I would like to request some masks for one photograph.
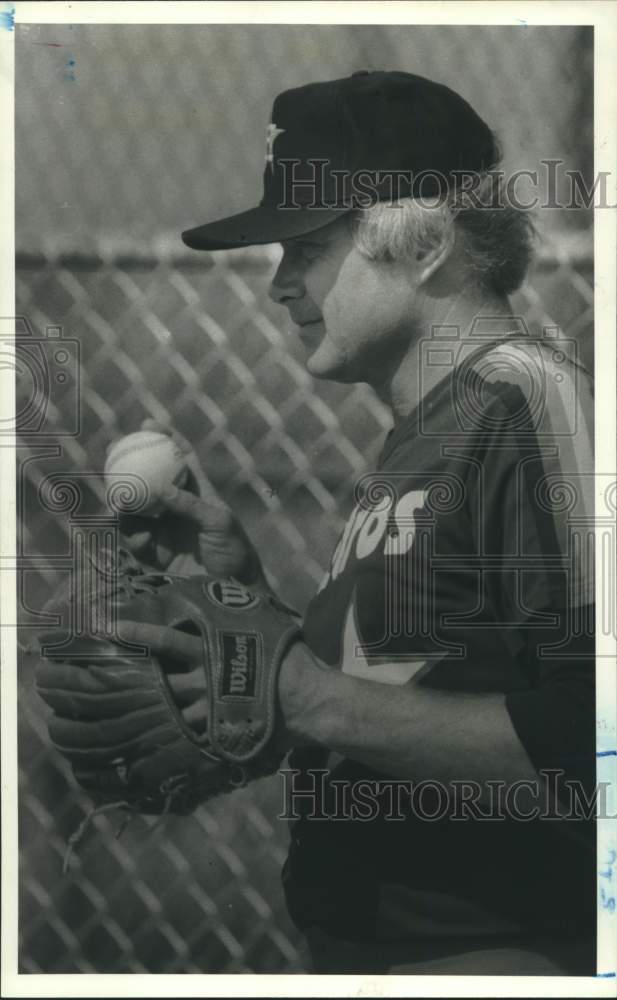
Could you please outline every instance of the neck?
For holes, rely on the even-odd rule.
[[[502,338],[514,330],[514,317],[507,298],[462,295],[446,300],[433,300],[430,315],[425,315],[422,321],[414,324],[414,333],[410,340],[408,348],[394,371],[382,383],[372,385],[379,398],[392,410],[395,424],[409,415],[435,385],[450,374],[457,362],[456,343],[477,340],[478,345]],[[439,364],[431,365],[426,358],[429,340],[436,350],[442,349]]]

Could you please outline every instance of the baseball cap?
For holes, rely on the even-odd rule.
[[[500,159],[494,134],[465,100],[447,86],[404,71],[362,71],[345,78],[289,89],[276,97],[266,135],[266,153],[261,204],[252,209],[184,231],[181,238],[190,248],[206,250],[229,249],[282,241],[317,230],[352,209],[400,197],[432,197],[452,188],[463,173],[474,173],[489,169]]]

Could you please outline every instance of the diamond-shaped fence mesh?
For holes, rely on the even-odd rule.
[[[72,506],[58,491],[52,504],[40,487],[53,474],[78,483],[84,510],[97,510],[104,496],[100,474],[108,442],[135,429],[147,415],[170,422],[191,440],[212,482],[238,513],[258,546],[273,584],[288,602],[302,609],[316,588],[351,503],[355,481],[372,465],[391,420],[368,388],[313,382],[302,365],[303,349],[286,330],[281,312],[266,296],[277,253],[273,248],[227,254],[193,254],[161,232],[221,214],[222,192],[231,211],[258,197],[262,126],[274,94],[288,86],[376,65],[415,70],[458,86],[488,118],[515,122],[509,147],[545,154],[572,156],[572,124],[580,122],[580,83],[589,40],[576,29],[502,33],[494,29],[428,29],[255,27],[217,28],[55,26],[22,30],[16,47],[26,95],[18,105],[18,231],[17,314],[48,347],[58,329],[79,346],[79,358],[64,384],[51,379],[44,435],[25,438],[18,452],[21,575],[19,596],[24,635],[60,581],[70,546]],[[68,840],[89,808],[45,734],[45,711],[33,691],[33,661],[22,653],[19,672],[20,722],[21,967],[24,972],[298,972],[307,969],[302,941],[286,914],[279,880],[288,834],[280,813],[283,785],[276,776],[215,800],[186,818],[167,817],[155,829],[151,820],[135,819],[116,837],[120,816],[108,812],[95,817],[63,878],[62,863]],[[555,325],[577,341],[582,361],[593,364],[591,248],[578,216],[574,224],[544,225],[536,264],[513,304],[533,332]],[[541,94],[546,87],[563,86],[563,103],[544,115]],[[46,90],[53,72],[62,75],[62,99]],[[78,388],[78,433],[62,437],[75,418]],[[524,94],[534,114],[520,116]],[[576,81],[569,60],[579,51]],[[32,390],[18,381],[18,400]]]

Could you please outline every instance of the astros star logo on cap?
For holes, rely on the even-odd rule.
[[[283,133],[285,129],[278,128],[275,124],[271,123],[267,126],[266,138],[267,148],[266,153],[265,162],[270,164],[271,170],[273,170],[273,159],[274,161],[273,150],[274,142],[279,135]]]

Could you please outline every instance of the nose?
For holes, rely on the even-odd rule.
[[[270,298],[278,304],[284,305],[288,299],[299,299],[304,295],[305,291],[302,273],[297,257],[290,248],[285,248],[278,268],[272,280],[268,293]]]

